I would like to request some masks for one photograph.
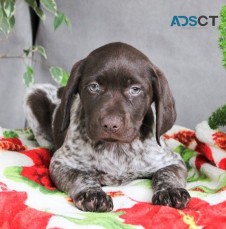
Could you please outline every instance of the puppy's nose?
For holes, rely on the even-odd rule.
[[[121,128],[122,124],[122,121],[120,117],[104,117],[102,120],[101,124],[103,129],[107,132],[111,132],[113,133],[117,131]]]

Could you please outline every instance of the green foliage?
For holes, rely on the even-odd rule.
[[[28,87],[32,86],[34,82],[34,75],[33,68],[31,66],[27,66],[26,69],[26,71],[23,76],[23,80],[24,84]],[[27,49],[25,49],[23,51],[25,56],[29,56],[29,54],[37,52],[38,53],[44,57],[46,59],[47,59],[47,55],[44,47],[39,45],[36,45],[31,47]]]
[[[66,72],[66,71],[59,67],[53,66],[50,68],[50,72],[53,79],[61,86],[65,86],[67,83],[69,77],[69,73]]]
[[[222,51],[222,62],[224,67],[226,68],[226,5],[225,5],[221,8],[220,15],[219,34],[219,46]],[[210,128],[215,129],[219,128],[220,127],[226,126],[226,103],[225,105],[219,108],[215,111],[212,114],[209,118],[208,121]]]
[[[58,11],[58,8],[55,0],[24,0],[33,10],[37,15],[44,23],[46,16],[44,10],[46,10],[52,14],[54,18],[53,23],[53,27],[56,31],[64,22],[70,30],[71,26],[71,22],[67,16],[62,12]],[[0,0],[0,29],[5,35],[7,38],[10,33],[14,27],[15,23],[16,1],[14,0]],[[51,67],[50,72],[54,80],[62,86],[66,85],[69,76],[67,72],[61,68],[57,67]],[[17,58],[27,59],[26,58],[31,59],[30,54],[34,53],[38,53],[47,59],[47,55],[44,46],[36,45],[29,48],[23,50],[23,54]],[[29,87],[33,84],[34,80],[34,72],[32,66],[26,66],[26,71],[23,75],[23,81],[26,86]],[[11,58],[16,58],[14,57],[8,57]],[[40,4],[36,3],[39,2]]]
[[[15,9],[16,11],[15,4],[15,0],[0,0],[0,30],[6,35],[4,36],[8,36],[11,31],[13,28],[15,24]]]
[[[51,66],[49,70],[51,75],[54,81],[55,80],[60,86],[64,86],[66,85],[69,78],[69,73],[65,71],[65,70],[61,68],[56,66]],[[34,82],[34,75],[33,68],[31,66],[27,66],[26,71],[23,76],[23,80],[24,84],[28,87],[32,86]],[[32,48],[30,49],[24,50],[25,54],[27,55],[31,52]]]
[[[223,56],[222,63],[223,61],[223,65],[226,69],[226,5],[224,5],[221,10],[220,12],[220,16],[219,33],[219,47],[221,48]]]
[[[35,46],[30,47],[32,48],[24,49],[23,51],[26,56],[29,56],[30,52],[31,53],[37,52],[41,55],[46,59],[47,59],[47,55],[44,47],[39,45],[35,45]]]
[[[42,21],[44,21],[46,17],[45,14],[41,8],[40,9],[36,1],[37,0],[25,0],[25,1],[34,11]]]
[[[27,66],[26,69],[26,71],[23,76],[23,81],[26,86],[29,87],[33,84],[34,80],[34,75],[33,68],[31,66]]]
[[[40,0],[41,3],[50,13],[55,14],[57,11],[57,5],[55,1],[56,0]]]
[[[58,8],[56,3],[55,0],[40,0],[40,2],[41,6],[51,13],[53,14],[54,18],[53,24],[54,30],[58,29],[64,22],[68,27],[69,28],[71,28],[71,23],[68,17],[65,16],[63,12],[58,11]],[[45,14],[41,8],[39,7],[38,6],[36,0],[25,0],[36,13],[43,22],[45,19]]]
[[[59,28],[62,24],[63,23],[64,23],[69,27],[67,28],[71,28],[71,23],[68,17],[65,16],[64,13],[60,12],[57,12],[54,18],[54,20],[53,25],[55,30]]]
[[[225,105],[219,108],[214,112],[213,113],[209,118],[208,121],[208,125],[209,123],[210,128],[215,129],[216,129],[222,126],[226,126],[226,103]]]
[[[40,19],[44,22],[46,18],[45,12],[44,12],[43,8],[51,13],[54,17],[53,26],[55,30],[57,29],[64,23],[69,27],[67,28],[71,28],[71,23],[68,17],[65,16],[63,12],[58,11],[58,8],[56,3],[55,0],[40,0],[40,6],[38,5],[36,0],[24,0],[34,11]],[[14,27],[15,23],[16,0],[0,0],[0,30],[6,35],[4,36],[8,36]]]

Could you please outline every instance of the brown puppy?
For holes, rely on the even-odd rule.
[[[190,197],[188,193],[184,188],[187,174],[186,169],[179,155],[172,152],[165,146],[160,146],[160,136],[171,128],[176,118],[176,114],[174,100],[165,77],[161,71],[142,53],[136,49],[124,43],[111,43],[93,51],[88,57],[76,63],[73,68],[67,86],[59,90],[57,99],[57,90],[49,85],[37,85],[27,94],[25,106],[28,121],[38,141],[43,145],[47,145],[53,143],[56,150],[50,164],[50,175],[58,188],[68,193],[78,208],[85,211],[110,211],[113,207],[112,199],[102,191],[101,186],[106,185],[119,185],[137,178],[148,177],[153,179],[154,196],[152,200],[153,204],[167,205],[178,208],[184,208]],[[155,122],[152,108],[151,103],[155,103],[156,118]],[[45,120],[51,120],[48,125]]]

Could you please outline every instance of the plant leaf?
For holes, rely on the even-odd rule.
[[[60,12],[58,12],[56,16],[54,18],[54,23],[53,21],[54,29],[54,30],[58,29],[63,22],[65,21],[65,17],[64,13]]]
[[[14,15],[7,21],[9,21],[10,29],[11,30],[12,30],[15,24],[15,19]]]
[[[69,73],[68,73],[63,69],[59,67],[55,66],[53,66],[49,69],[52,77],[60,86],[65,86],[67,83],[69,77]]]
[[[40,45],[37,45],[33,46],[31,48],[25,49],[23,51],[26,56],[29,56],[30,53],[33,52],[31,53],[37,52],[41,55],[46,59],[47,59],[47,57],[46,52],[44,47]]]
[[[23,51],[26,56],[28,56],[30,54],[31,50],[32,49],[24,49]]]
[[[40,54],[46,59],[47,59],[47,56],[46,51],[44,47],[40,45],[36,45],[38,46],[33,46],[33,50],[38,52]]]
[[[219,29],[219,47],[221,48],[222,52],[222,63],[225,68],[226,68],[226,50],[225,52],[226,48],[226,5],[225,5],[221,8],[220,15],[220,21],[218,29]]]
[[[53,27],[54,25],[54,30],[58,29],[62,24],[63,23],[65,23],[70,30],[71,28],[71,23],[70,19],[66,16],[65,16],[63,12],[57,12],[57,13],[54,18]]]
[[[33,85],[34,81],[34,75],[33,68],[31,66],[27,66],[26,71],[23,76],[23,81],[26,86],[29,87],[32,85]]]
[[[215,111],[212,113],[208,120],[208,123],[211,129],[216,129],[220,127],[226,126],[226,103],[224,106],[220,107]]]
[[[46,20],[45,19],[45,15],[42,9],[38,7],[36,0],[25,0],[25,1],[35,12],[42,21]]]
[[[10,33],[13,28],[15,24],[15,16],[14,18],[15,10],[15,0],[9,0],[5,1],[1,1],[0,8],[0,29],[6,36]]]
[[[64,20],[68,28],[71,29],[71,21],[70,20],[66,15]]]
[[[0,21],[0,30],[6,35],[8,35],[10,33],[11,29],[11,28],[8,18],[3,15],[3,16]]]
[[[3,1],[2,4],[3,9],[5,14],[7,18],[11,18],[15,13],[15,0],[6,0],[8,1]]]
[[[62,79],[60,85],[62,86],[66,86],[67,83],[69,78],[69,73],[68,73],[64,71],[63,70],[63,74]]]
[[[56,14],[57,10],[57,5],[55,1],[56,0],[40,0],[41,4],[50,12],[54,14]]]
[[[4,13],[6,17],[10,17],[10,6],[9,1],[3,1],[2,4],[2,8]]]

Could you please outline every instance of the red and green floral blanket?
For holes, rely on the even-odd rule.
[[[175,125],[164,137],[166,144],[173,150],[181,155],[187,166],[189,172],[187,188],[192,198],[186,209],[182,210],[178,210],[165,206],[152,206],[151,201],[152,193],[151,188],[152,184],[150,180],[144,179],[140,180],[136,180],[127,185],[118,187],[104,187],[104,190],[113,197],[114,204],[114,208],[113,212],[107,213],[87,213],[80,211],[74,207],[72,202],[68,196],[56,189],[49,178],[48,166],[50,161],[50,153],[48,149],[39,147],[33,137],[32,133],[28,129],[22,130],[11,130],[0,128],[0,228],[3,229],[70,229],[74,228],[105,229],[162,228],[226,228],[226,134],[219,131],[212,131],[205,121],[197,126],[195,131]]]

